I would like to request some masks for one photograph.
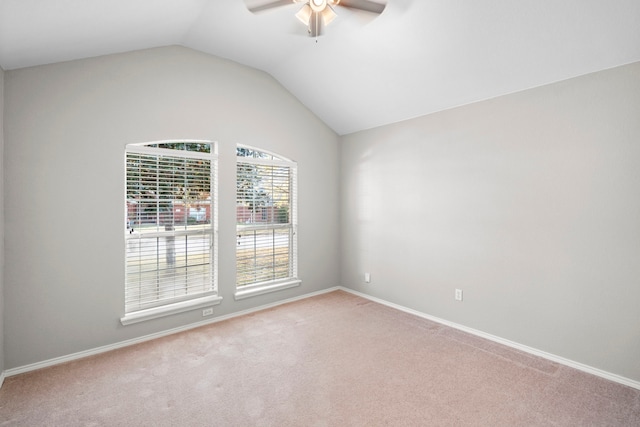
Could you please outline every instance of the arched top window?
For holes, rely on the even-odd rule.
[[[238,145],[236,151],[237,156],[236,195],[237,233],[236,262],[236,298],[241,298],[299,284],[297,272],[297,164],[291,160],[271,152],[253,147]]]
[[[125,152],[125,213],[126,217],[124,233],[126,244],[125,315],[121,320],[125,324],[174,312],[188,308],[193,309],[196,304],[212,305],[217,299],[216,269],[217,235],[217,159],[215,143],[208,141],[181,140],[177,141],[161,141],[127,145]]]

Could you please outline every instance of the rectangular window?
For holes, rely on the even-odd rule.
[[[126,146],[126,228],[125,235],[126,251],[125,318],[129,314],[174,304],[182,310],[193,306],[187,302],[198,299],[198,303],[210,305],[216,300],[205,297],[216,296],[217,223],[216,176],[217,159],[211,143],[183,141]]]
[[[297,277],[297,254],[296,163],[275,155],[240,145],[237,149],[236,207],[237,217],[236,277],[237,292],[235,298],[240,298],[296,285],[300,283]]]

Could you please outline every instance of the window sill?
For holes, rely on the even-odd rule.
[[[262,286],[257,286],[246,289],[238,290],[234,296],[235,300],[240,300],[251,297],[281,290],[298,286],[303,282],[299,279],[292,279],[285,282],[281,282],[270,284],[266,284]]]
[[[124,326],[149,320],[197,309],[220,304],[223,298],[216,295],[209,295],[204,297],[192,299],[159,307],[155,307],[130,313],[121,318],[120,321]]]

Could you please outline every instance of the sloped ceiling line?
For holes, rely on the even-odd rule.
[[[381,16],[343,9],[316,43],[306,35],[306,29],[294,16],[299,5],[283,6],[258,15],[248,11],[243,0],[75,0],[0,0],[0,67],[7,70],[140,49],[179,44],[268,72],[338,134],[343,135],[621,65],[640,61],[640,2],[636,0],[523,0],[516,2],[497,0],[389,0]]]

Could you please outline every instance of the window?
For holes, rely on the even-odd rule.
[[[219,303],[221,298],[217,297],[217,213],[216,171],[217,161],[214,143],[198,141],[171,141],[142,144],[129,144],[126,149],[126,199],[125,204],[126,220],[124,236],[126,245],[125,314],[121,321],[126,324]]]
[[[236,271],[236,299],[242,298],[299,285],[300,281],[297,277],[297,252],[296,163],[282,157],[246,146],[237,146],[236,202],[237,224]]]

